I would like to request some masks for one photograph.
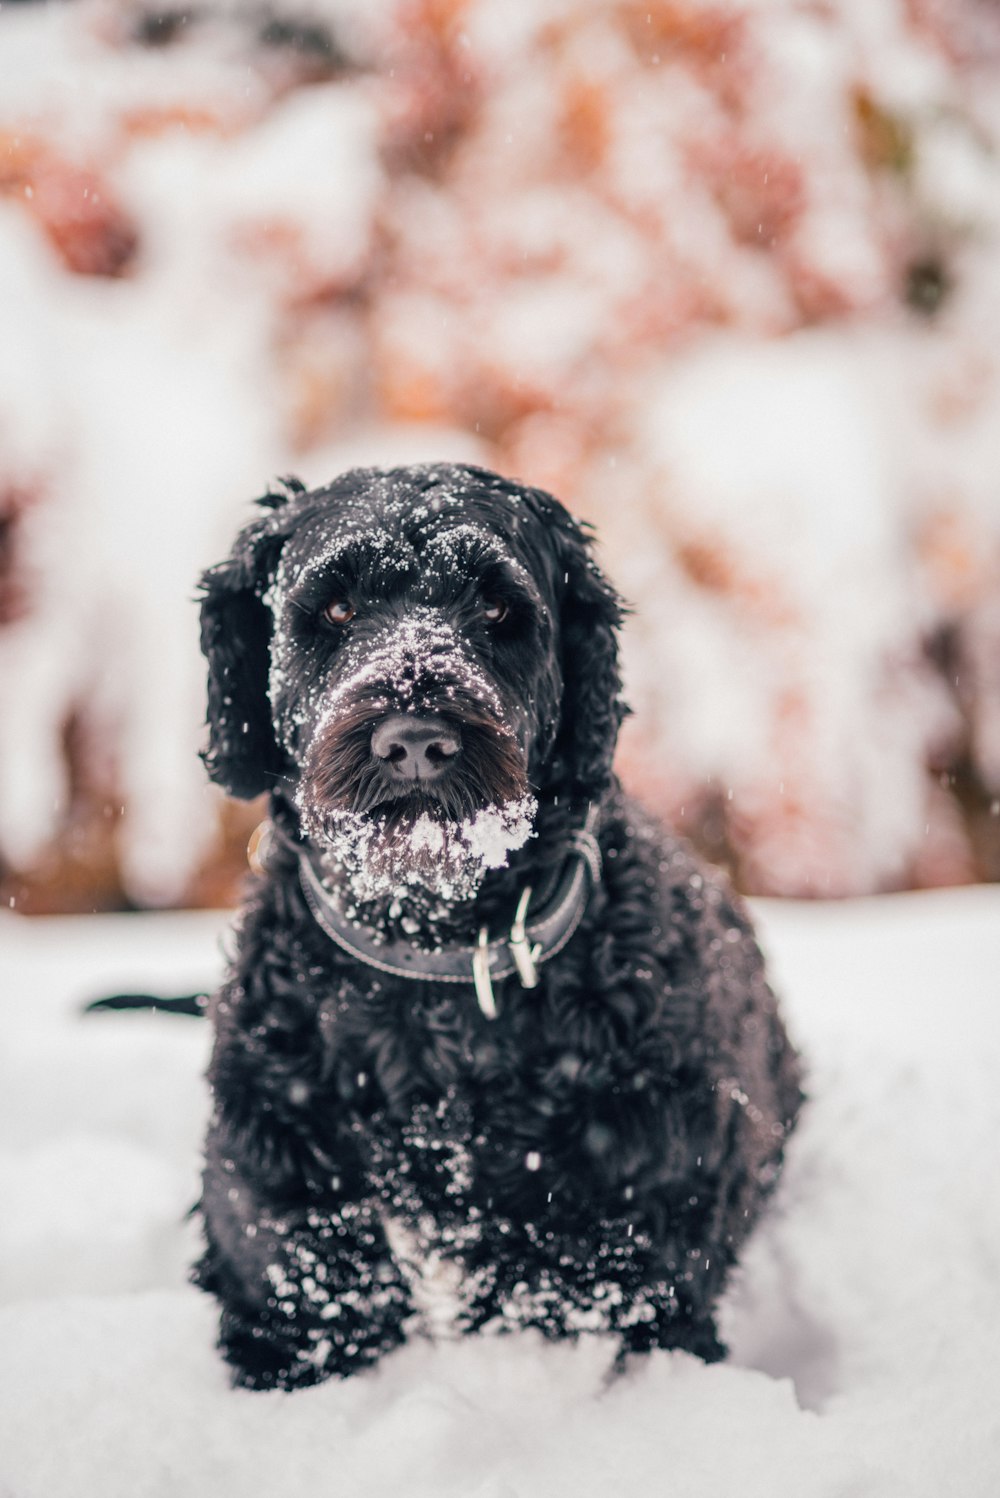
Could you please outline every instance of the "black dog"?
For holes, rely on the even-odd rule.
[[[231,977],[212,1005],[217,1036],[210,1075],[214,1096],[202,1203],[207,1245],[195,1278],[222,1303],[220,1346],[241,1385],[289,1388],[357,1370],[400,1343],[413,1326],[464,1332],[534,1326],[553,1338],[593,1329],[615,1334],[622,1354],[662,1346],[722,1357],[712,1312],[728,1271],[779,1172],[783,1145],[800,1105],[799,1074],[746,916],[720,882],[622,796],[610,769],[623,708],[615,650],[620,602],[592,560],[582,531],[554,498],[474,467],[442,466],[353,471],[317,492],[288,481],[204,581],[203,646],[210,665],[208,771],[236,796],[272,795],[264,871],[244,913]]]

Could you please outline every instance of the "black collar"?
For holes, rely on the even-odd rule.
[[[332,942],[357,961],[389,975],[410,980],[474,985],[480,1010],[490,1019],[497,1017],[493,983],[517,973],[523,988],[534,988],[538,982],[537,968],[563,950],[580,924],[591,892],[601,878],[601,857],[596,836],[599,810],[591,805],[582,829],[572,836],[571,848],[552,899],[529,920],[531,886],[522,889],[512,927],[502,936],[491,939],[486,925],[482,926],[476,945],[451,944],[431,952],[398,940],[378,941],[363,928],[349,921],[319,874],[313,852],[304,844],[296,844],[300,884],[313,917]]]

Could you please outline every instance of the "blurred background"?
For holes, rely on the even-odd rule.
[[[0,3],[0,904],[27,913],[226,903],[235,897],[258,808],[224,802],[198,762],[205,705],[195,602],[198,572],[224,555],[253,498],[281,473],[319,484],[351,464],[450,458],[480,462],[552,490],[599,529],[602,561],[635,609],[625,635],[630,719],[619,756],[624,780],[753,893],[834,896],[1000,878],[1000,4],[995,0],[287,0],[181,3]]]

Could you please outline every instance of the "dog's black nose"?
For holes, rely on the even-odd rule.
[[[460,752],[460,737],[439,717],[393,715],[380,723],[372,733],[371,744],[372,754],[387,765],[395,775],[404,780],[431,781],[440,777],[452,759]]]

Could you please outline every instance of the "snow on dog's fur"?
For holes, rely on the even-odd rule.
[[[277,838],[245,911],[231,976],[214,1002],[213,1097],[202,1203],[206,1245],[196,1276],[222,1303],[220,1346],[242,1385],[288,1388],[362,1368],[416,1330],[441,1331],[443,1316],[428,1287],[445,1284],[452,1333],[534,1326],[553,1338],[595,1329],[617,1337],[622,1353],[666,1346],[721,1357],[713,1310],[730,1268],[780,1170],[783,1142],[800,1106],[798,1074],[746,915],[721,881],[621,794],[611,767],[622,708],[617,662],[618,598],[591,558],[584,533],[554,498],[475,467],[437,466],[351,472],[316,492],[289,482],[204,580],[203,644],[209,663],[209,773],[235,795],[269,793]],[[596,822],[603,868],[574,932],[526,989],[515,974],[495,981],[496,1016],[487,1017],[470,982],[411,981],[349,956],[319,928],[298,877],[303,849],[344,918],[374,942],[409,943],[414,959],[509,930],[525,887],[540,907],[554,895],[587,815]]]

